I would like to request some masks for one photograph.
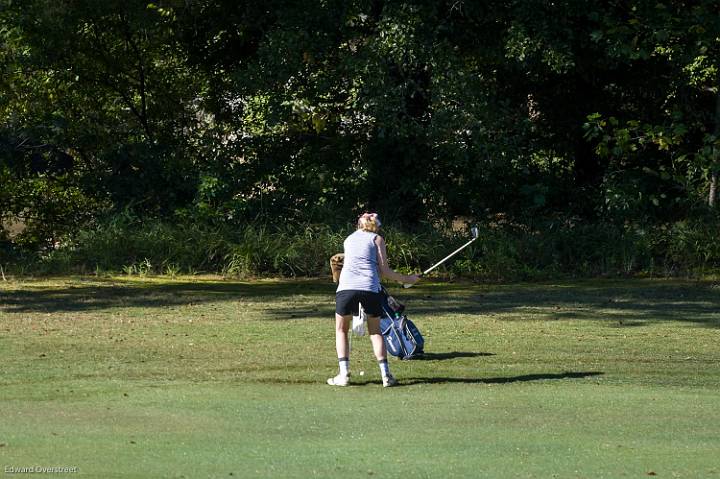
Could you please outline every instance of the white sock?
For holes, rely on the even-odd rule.
[[[344,375],[345,376],[349,375],[349,358],[345,357],[338,359],[339,365],[339,369],[340,375]]]
[[[378,362],[380,369],[382,377],[387,377],[390,375],[389,366],[387,359],[385,359]]]

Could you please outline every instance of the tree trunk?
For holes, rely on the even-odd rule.
[[[718,146],[714,146],[713,153],[713,160],[711,165],[708,204],[710,208],[714,208],[716,203],[717,194],[718,170],[720,167],[720,149]],[[714,133],[716,145],[720,137],[720,88],[716,95],[716,101],[715,124]]]

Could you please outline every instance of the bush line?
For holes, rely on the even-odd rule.
[[[56,247],[41,254],[36,254],[5,248],[0,259],[6,275],[33,275],[119,273],[141,275],[217,274],[239,278],[264,277],[329,277],[329,256],[342,251],[342,241],[352,230],[351,226],[309,225],[298,227],[285,224],[270,225],[259,222],[241,225],[215,225],[186,221],[179,223],[157,220],[142,220],[123,214],[82,230]],[[538,280],[573,277],[648,275],[663,276],[704,275],[717,271],[720,264],[720,243],[716,238],[720,224],[697,221],[640,227],[607,223],[580,223],[569,221],[546,221],[531,225],[497,221],[488,221],[480,225],[480,239],[438,272],[439,276],[492,282]],[[417,271],[432,264],[466,240],[466,233],[427,225],[413,232],[389,228],[385,232],[392,267],[403,272]]]

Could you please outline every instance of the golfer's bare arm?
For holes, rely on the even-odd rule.
[[[415,275],[404,275],[396,272],[389,267],[387,257],[386,244],[383,237],[377,236],[375,239],[378,255],[378,265],[379,271],[382,277],[403,283],[415,283],[419,278]]]

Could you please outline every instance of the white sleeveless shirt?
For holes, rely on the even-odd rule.
[[[377,250],[375,239],[378,235],[374,233],[358,230],[346,238],[344,242],[344,261],[339,280],[337,291],[350,290],[356,290],[376,292],[380,292],[380,280]]]

